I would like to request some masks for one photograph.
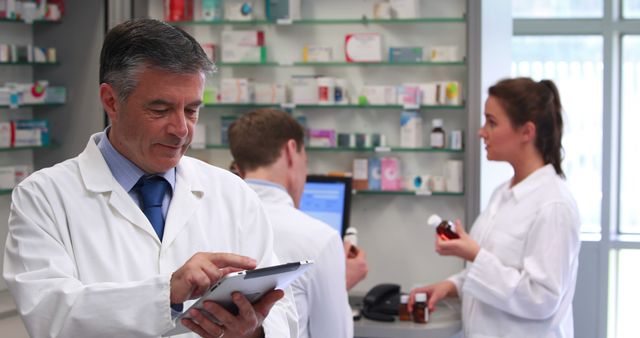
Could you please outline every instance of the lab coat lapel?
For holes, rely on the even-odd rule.
[[[199,173],[192,168],[187,161],[182,160],[177,167],[176,174],[176,184],[166,218],[162,245],[167,248],[177,238],[180,233],[187,225],[198,208],[201,207],[201,201],[204,194],[204,190],[198,177]]]
[[[108,200],[109,204],[114,210],[143,231],[147,233],[160,243],[156,233],[145,215],[119,183],[115,180],[94,139],[98,135],[94,133],[91,137],[86,148],[79,156],[79,169],[84,183],[88,191],[100,194],[108,194]]]

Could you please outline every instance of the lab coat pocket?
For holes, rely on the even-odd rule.
[[[517,268],[521,268],[523,265],[523,260],[522,253],[524,249],[524,241],[507,233],[501,232],[496,232],[492,234],[492,248],[490,251],[505,265]]]

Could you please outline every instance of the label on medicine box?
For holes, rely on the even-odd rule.
[[[254,96],[254,86],[252,81],[248,79],[244,78],[226,78],[221,80],[221,93],[220,95],[221,103],[249,103],[253,102]]]
[[[423,53],[423,49],[420,47],[389,47],[389,61],[392,62],[402,63],[403,62],[418,62],[422,61]]]
[[[240,30],[238,31],[222,31],[222,46],[228,45],[243,46],[265,46],[265,37],[263,31],[255,30]]]
[[[382,62],[382,39],[380,33],[355,33],[346,35],[345,40],[345,56],[347,62]]]
[[[221,54],[221,61],[228,63],[266,63],[267,55],[266,46],[253,46],[231,45],[223,45]]]

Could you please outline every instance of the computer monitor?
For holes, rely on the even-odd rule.
[[[300,204],[300,210],[307,214],[328,224],[342,236],[349,225],[350,211],[351,187],[351,177],[345,177],[323,176],[315,175],[308,175]]]

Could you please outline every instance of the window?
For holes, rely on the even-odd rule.
[[[602,51],[603,41],[601,36],[517,36],[512,39],[512,76],[527,76],[535,80],[552,79],[558,87],[565,113],[564,118],[564,133],[563,138],[564,154],[563,169],[566,175],[568,184],[578,205],[581,216],[583,232],[600,232],[602,189],[602,112],[603,74]]]
[[[517,0],[512,1],[513,15],[516,18],[591,18],[603,16],[603,0]]]
[[[622,0],[623,2],[623,17],[626,18],[640,18],[640,0]]]
[[[640,114],[637,113],[640,106],[640,35],[629,35],[623,37],[622,72],[622,99],[621,106],[622,110],[621,123],[621,155],[620,178],[620,200],[619,233],[627,233],[640,234],[640,214],[637,203],[637,195],[640,190],[640,180],[636,177],[640,171],[640,159],[637,154],[640,147],[640,133],[636,130],[640,124]],[[636,2],[640,5],[640,1]]]
[[[612,284],[609,291],[610,295],[608,337],[623,338],[636,338],[640,329],[640,323],[637,318],[637,302],[640,298],[640,290],[637,285],[640,285],[640,271],[637,267],[637,263],[640,259],[640,250],[634,249],[624,249],[611,251],[610,262],[610,277]]]

